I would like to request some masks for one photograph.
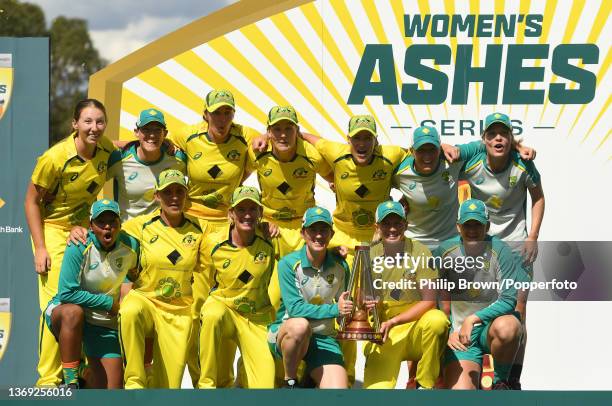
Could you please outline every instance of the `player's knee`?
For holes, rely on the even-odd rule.
[[[303,318],[290,318],[285,321],[286,325],[287,333],[289,336],[298,341],[302,341],[310,337],[311,333],[311,328],[309,323],[307,319]]]
[[[422,317],[423,324],[423,328],[432,334],[436,336],[446,336],[448,332],[449,328],[449,322],[447,316],[441,311],[437,309],[433,309],[426,312]]]
[[[124,321],[132,321],[138,318],[142,312],[142,308],[135,303],[129,302],[126,300],[124,300],[120,307],[119,314],[120,319]]]
[[[521,336],[521,326],[519,321],[513,316],[503,316],[496,319],[491,326],[491,334],[494,338],[502,343],[510,343],[515,342],[519,340]]]
[[[82,307],[78,305],[74,304],[64,304],[61,308],[61,322],[63,327],[71,328],[75,328],[83,325],[84,319],[84,312]]]
[[[201,324],[204,329],[204,325],[209,328],[221,325],[226,314],[226,310],[224,305],[217,306],[213,305],[204,305],[201,310],[200,315]]]

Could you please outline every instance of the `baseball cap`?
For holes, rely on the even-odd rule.
[[[305,228],[309,227],[315,223],[319,222],[323,222],[329,225],[329,226],[333,226],[332,216],[328,210],[322,207],[316,206],[307,209],[303,217],[302,227]]]
[[[298,126],[298,121],[297,114],[295,110],[292,106],[275,106],[268,112],[268,118],[267,125],[271,126],[282,120],[288,120],[292,122]]]
[[[433,144],[438,148],[441,146],[439,133],[435,127],[425,126],[421,126],[416,128],[413,134],[413,143],[412,148],[415,150],[426,144]]]
[[[459,209],[458,218],[458,223],[463,224],[470,220],[475,220],[483,224],[487,224],[489,220],[489,216],[488,211],[484,202],[480,200],[476,199],[468,199],[462,203]]]
[[[497,113],[493,113],[486,116],[484,124],[484,129],[485,131],[491,126],[496,123],[500,123],[504,125],[510,129],[511,130],[513,129],[512,124],[509,117],[505,114],[496,112]]]
[[[233,94],[228,90],[219,89],[221,90],[214,90],[208,93],[205,98],[205,109],[211,113],[215,111],[219,108],[223,106],[228,106],[235,110],[235,103]]]
[[[240,186],[235,189],[231,197],[230,203],[232,208],[237,206],[241,202],[245,200],[251,200],[258,204],[258,205],[262,206],[260,192],[256,188],[248,186]]]
[[[144,110],[140,112],[139,118],[136,124],[136,128],[141,128],[148,124],[152,122],[157,122],[161,124],[166,129],[166,124],[165,119],[163,113],[159,110],[152,108]]]
[[[99,217],[102,213],[106,211],[110,211],[120,217],[120,209],[118,204],[116,201],[108,199],[100,199],[93,203],[90,210],[90,220],[93,220]]]
[[[391,214],[395,214],[399,215],[402,219],[406,219],[405,211],[403,207],[400,203],[395,201],[390,200],[379,204],[376,210],[376,223],[380,223],[385,217]]]
[[[357,115],[350,118],[349,123],[348,132],[348,136],[352,137],[359,132],[363,130],[370,132],[375,138],[377,136],[376,129],[376,123],[374,117],[370,115]]]
[[[160,191],[166,188],[172,184],[178,184],[186,188],[187,188],[187,180],[185,176],[181,171],[173,169],[168,169],[161,172],[157,181],[156,190]]]

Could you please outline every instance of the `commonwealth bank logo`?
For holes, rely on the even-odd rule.
[[[0,120],[2,119],[9,106],[13,84],[12,54],[0,54]]]

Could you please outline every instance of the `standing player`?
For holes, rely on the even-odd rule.
[[[210,237],[202,247],[204,273],[215,284],[201,310],[200,345],[199,349],[201,373],[198,388],[219,388],[219,361],[222,357],[222,344],[228,341],[238,344],[241,353],[249,388],[273,388],[275,371],[274,361],[267,347],[266,340],[266,327],[272,321],[273,309],[268,294],[268,290],[275,263],[275,253],[272,245],[257,234],[257,227],[262,215],[261,197],[256,188],[241,186],[234,191],[230,203],[229,217],[231,222],[229,231],[221,242]]]
[[[298,364],[303,359],[306,363],[306,374],[310,375],[319,388],[333,388],[340,389],[349,387],[341,349],[334,337],[336,333],[335,318],[351,314],[354,305],[348,298],[347,286],[349,277],[349,271],[347,263],[326,248],[333,235],[331,214],[325,208],[313,207],[305,211],[301,233],[305,243],[302,248],[282,258],[279,264],[278,275],[281,287],[282,301],[276,316],[276,321],[268,327],[268,342],[271,352],[278,358],[282,358],[285,372],[285,387],[296,388]]]
[[[42,313],[57,292],[60,270],[68,236],[71,228],[76,225],[86,226],[90,207],[105,182],[107,165],[113,147],[110,141],[103,136],[106,125],[106,113],[103,104],[94,99],[85,99],[76,104],[72,123],[73,133],[52,147],[39,158],[33,173],[25,198],[25,212],[33,244],[35,269],[39,276],[39,305]],[[57,342],[49,330],[44,328],[44,319],[41,313],[38,372],[40,376],[37,382],[38,386],[58,385],[62,380],[62,369]]]
[[[121,284],[126,277],[135,278],[138,263],[139,245],[137,241],[120,230],[121,223],[119,205],[115,202],[104,198],[94,203],[91,208],[90,227],[85,244],[72,245],[67,248],[61,266],[58,292],[47,306],[45,313],[46,325],[58,339],[63,367],[64,382],[69,386],[79,388],[78,375],[83,344],[91,373],[87,382],[87,387],[117,389],[123,387],[123,368],[117,330],[117,314],[119,307],[119,291]]]
[[[403,207],[399,202],[388,201],[380,204],[376,212],[376,226],[382,240],[374,244],[369,251],[374,263],[387,263],[387,259],[407,256],[416,261],[417,266],[408,268],[395,266],[383,269],[376,277],[383,283],[392,283],[396,286],[411,281],[415,286],[407,289],[387,288],[384,284],[381,290],[383,319],[380,330],[383,334],[384,344],[380,345],[368,342],[364,348],[366,359],[364,375],[364,389],[394,389],[396,384],[401,362],[405,360],[418,361],[418,371],[416,377],[417,387],[432,389],[440,372],[440,358],[443,353],[448,335],[449,322],[445,314],[436,308],[436,289],[424,285],[428,281],[435,283],[439,273],[427,266],[432,254],[427,247],[416,240],[404,236],[407,224]]]
[[[171,169],[161,172],[156,188],[155,197],[160,206],[160,210],[148,215],[139,216],[125,223],[123,229],[140,242],[140,273],[133,288],[123,300],[119,313],[119,333],[125,360],[125,389],[158,388],[180,388],[186,361],[188,341],[191,330],[191,307],[193,303],[191,282],[193,273],[201,271],[200,248],[202,240],[202,231],[196,220],[183,214],[187,192],[187,181],[182,172]],[[152,375],[149,383],[144,367],[145,337],[154,338]]]
[[[228,225],[228,212],[232,192],[240,185],[245,174],[248,144],[259,132],[234,122],[235,102],[232,93],[228,90],[213,90],[206,95],[202,122],[194,126],[188,127],[178,134],[171,134],[168,138],[187,154],[187,172],[189,179],[189,192],[186,213],[197,218],[202,229],[206,229],[209,233],[226,232]],[[207,283],[200,274],[195,274],[193,287],[194,305],[192,314],[194,334],[192,334],[189,349],[188,364],[193,386],[197,387],[199,372],[197,339],[200,326],[199,319],[200,309],[208,294]],[[224,343],[223,350],[218,351],[225,357],[220,362],[219,369],[224,376],[218,384],[224,388],[233,385],[233,365],[235,350],[231,343]]]
[[[494,389],[509,389],[508,378],[513,360],[518,349],[522,329],[518,314],[515,310],[517,292],[513,284],[508,285],[508,281],[526,281],[526,275],[520,260],[507,245],[497,238],[487,234],[490,224],[488,211],[482,200],[470,199],[462,203],[459,210],[457,225],[460,235],[445,241],[439,246],[435,253],[439,258],[439,265],[452,262],[454,266],[443,266],[443,279],[448,282],[459,283],[460,279],[470,282],[481,282],[480,288],[473,285],[463,289],[458,288],[443,290],[443,300],[450,300],[451,331],[444,360],[445,370],[444,375],[446,387],[450,389],[479,389],[479,376],[481,372],[483,354],[491,353],[495,360],[495,368]],[[491,284],[490,288],[482,287],[487,283]]]
[[[533,162],[522,159],[512,148],[514,139],[512,123],[507,115],[500,113],[493,113],[486,117],[482,139],[485,149],[466,161],[462,175],[469,182],[472,197],[484,201],[489,211],[491,227],[489,234],[505,241],[516,251],[520,253],[532,274],[532,265],[538,255],[537,241],[544,214],[545,202],[540,175]],[[511,375],[510,382],[513,389],[520,389],[520,379],[526,342],[526,330]],[[526,322],[526,292],[520,292],[517,309],[521,315],[521,320],[524,326]],[[526,209],[528,192],[531,198],[531,226],[527,232]],[[460,146],[461,150],[471,145]]]

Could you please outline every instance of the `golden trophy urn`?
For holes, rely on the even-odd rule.
[[[366,300],[372,300],[375,298],[372,277],[372,266],[370,256],[370,249],[369,245],[363,244],[355,247],[355,258],[349,282],[348,289],[350,293],[350,297],[354,304],[353,311],[349,316],[342,317],[336,338],[340,340],[351,340],[358,341],[365,340],[378,343],[382,343],[382,333],[379,332],[380,328],[380,321],[375,307],[368,312],[365,303]],[[372,325],[370,322],[368,313],[371,313],[372,319]]]

